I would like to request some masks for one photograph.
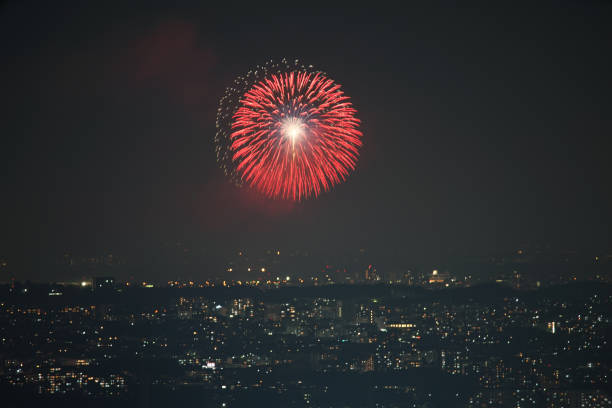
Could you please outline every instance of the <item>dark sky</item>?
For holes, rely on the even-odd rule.
[[[148,2],[78,2],[70,3],[17,1],[0,6],[0,18],[2,177],[0,257],[8,260],[17,276],[45,277],[45,265],[65,253],[96,255],[109,251],[143,264],[163,243],[180,241],[211,254],[246,247],[306,248],[317,251],[342,253],[364,247],[376,254],[402,256],[420,263],[452,252],[468,254],[502,251],[523,245],[550,244],[560,247],[607,251],[612,247],[612,183],[610,159],[612,68],[612,4],[595,2],[474,3],[472,7],[442,7],[352,11],[295,9],[257,10],[211,9],[199,2],[168,8]],[[297,58],[327,72],[350,95],[363,123],[364,145],[357,170],[347,182],[314,200],[296,204],[271,201],[230,185],[216,165],[213,144],[217,103],[228,83],[260,62],[284,57]]]

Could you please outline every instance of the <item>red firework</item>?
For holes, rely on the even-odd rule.
[[[321,73],[293,71],[270,75],[253,85],[243,96],[232,118],[230,138],[230,149],[237,174],[247,184],[270,197],[295,200],[316,196],[343,181],[355,167],[358,157],[362,134],[358,129],[360,121],[355,117],[356,111],[338,85]]]

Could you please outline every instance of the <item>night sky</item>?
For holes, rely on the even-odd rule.
[[[147,265],[163,243],[181,242],[212,257],[241,248],[303,248],[322,253],[347,253],[365,247],[374,254],[432,263],[450,253],[477,254],[500,252],[526,245],[552,245],[559,248],[608,252],[612,246],[612,173],[610,163],[612,64],[612,4],[595,2],[535,2],[473,3],[473,7],[453,7],[369,10],[309,10],[305,2],[297,9],[256,10],[212,9],[200,2],[173,7],[101,2],[69,3],[18,1],[0,6],[0,18],[2,177],[0,252],[18,278],[50,278],[47,266],[67,253],[91,256],[112,252],[136,265]],[[216,164],[213,142],[217,102],[233,79],[258,64],[285,57],[296,58],[328,73],[352,99],[362,123],[364,145],[358,166],[347,182],[318,197],[301,203],[272,201],[230,184]]]

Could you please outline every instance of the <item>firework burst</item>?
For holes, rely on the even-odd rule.
[[[217,118],[217,133],[215,139],[218,162],[230,178],[239,184],[245,184],[270,197],[297,201],[310,197],[315,197],[346,179],[355,166],[358,159],[362,134],[358,129],[360,122],[355,116],[356,111],[340,86],[327,77],[325,73],[300,65],[298,61],[291,63],[283,60],[279,63],[269,62],[235,81],[234,86],[228,88],[220,102]]]

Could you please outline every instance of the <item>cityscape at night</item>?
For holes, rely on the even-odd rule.
[[[458,260],[438,269],[383,269],[369,263],[366,249],[358,249],[347,265],[322,265],[313,273],[292,273],[291,263],[304,264],[308,256],[304,250],[284,255],[277,249],[251,255],[247,250],[235,251],[222,277],[200,281],[121,281],[112,276],[82,276],[73,281],[50,283],[19,282],[14,279],[2,285],[0,303],[2,367],[0,371],[3,394],[16,403],[83,403],[96,407],[118,403],[139,406],[161,406],[198,400],[201,406],[385,406],[389,407],[456,406],[502,406],[599,407],[612,405],[609,395],[611,367],[612,254],[589,256],[570,251],[563,253],[540,249],[521,249],[502,255]],[[109,255],[77,262],[66,256],[67,267],[90,272],[93,263],[106,272],[113,272]]]
[[[612,408],[612,101],[612,2],[574,1],[371,4],[347,8],[301,3],[277,7],[185,1],[173,3],[153,0],[145,2],[8,1],[0,3],[0,135],[0,406],[8,408],[54,407],[353,408]]]

